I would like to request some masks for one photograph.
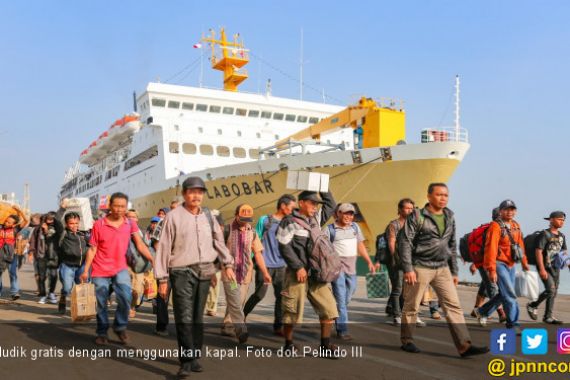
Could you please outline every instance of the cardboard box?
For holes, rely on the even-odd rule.
[[[14,209],[12,204],[6,202],[0,201],[0,224],[4,224],[5,221],[8,216],[13,215],[18,215],[18,213],[16,209]]]
[[[94,223],[89,200],[88,198],[71,198],[67,200],[67,206],[64,214],[71,212],[75,212],[79,214],[81,219],[79,229],[81,231],[87,231],[91,229]],[[64,220],[61,221],[64,223]]]
[[[329,175],[323,173],[303,171],[288,171],[287,184],[287,189],[302,190],[306,190],[320,192],[328,192],[329,188]]]
[[[74,284],[71,294],[71,318],[73,322],[84,321],[90,320],[96,316],[96,305],[95,286],[91,283]]]

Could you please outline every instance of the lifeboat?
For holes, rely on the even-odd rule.
[[[131,136],[135,133],[140,129],[140,122],[138,114],[129,114],[118,120],[114,123],[112,127],[115,131],[113,132],[112,137],[116,140],[121,141]]]
[[[112,140],[110,137],[110,131],[104,131],[99,137],[97,141],[97,145],[100,145],[102,150],[106,151],[104,152],[109,152],[115,149],[119,144],[117,140]]]
[[[79,162],[82,164],[88,164],[87,160],[88,161],[89,161],[88,156],[89,149],[86,149],[82,151],[79,158]]]
[[[113,123],[109,129],[109,136],[110,140],[120,142],[121,138],[119,131],[121,127],[123,124],[123,119],[118,119]]]

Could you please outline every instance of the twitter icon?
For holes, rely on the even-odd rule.
[[[521,341],[522,347],[522,353],[529,355],[542,355],[547,354],[548,348],[548,333],[546,329],[524,329],[522,333],[522,337]]]

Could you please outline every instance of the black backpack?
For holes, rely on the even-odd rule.
[[[469,251],[468,241],[471,234],[472,233],[468,233],[459,239],[459,248],[460,254],[463,260],[464,261],[468,263],[472,262],[471,254],[470,256]]]
[[[535,253],[538,239],[544,230],[540,230],[528,235],[524,239],[524,243],[525,251],[528,263],[528,264],[537,266],[536,258],[536,254]]]

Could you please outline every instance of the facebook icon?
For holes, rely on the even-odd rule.
[[[512,329],[493,329],[491,332],[490,345],[492,354],[497,355],[511,355],[516,353],[516,332]]]

